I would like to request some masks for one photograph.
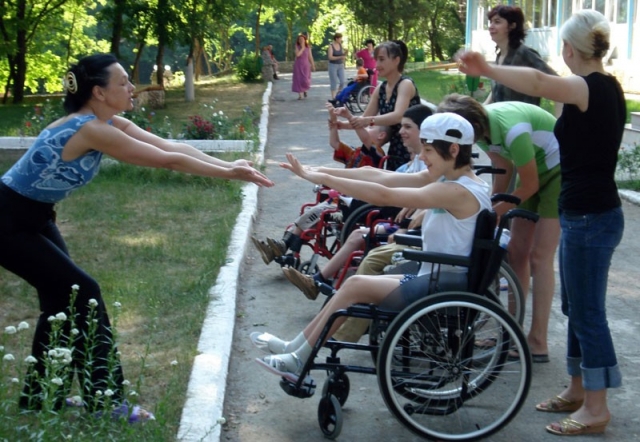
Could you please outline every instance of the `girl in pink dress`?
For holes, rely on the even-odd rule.
[[[315,71],[315,66],[313,56],[305,35],[300,34],[297,39],[295,49],[295,59],[293,68],[292,85],[292,91],[299,94],[298,100],[301,100],[306,97],[311,84],[311,70]]]

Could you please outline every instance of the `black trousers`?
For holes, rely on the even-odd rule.
[[[38,361],[29,368],[20,402],[21,408],[36,409],[41,408],[43,384],[51,381],[45,379],[47,354],[51,346],[50,334],[53,326],[47,319],[63,311],[68,318],[63,327],[61,345],[73,347],[71,364],[65,366],[64,384],[56,390],[55,407],[61,407],[70,390],[74,371],[78,374],[85,401],[89,407],[99,407],[100,397],[95,392],[110,389],[115,393],[110,400],[121,401],[123,376],[121,365],[116,355],[109,318],[97,282],[73,262],[55,223],[54,204],[38,202],[22,196],[0,182],[0,266],[17,275],[36,289],[38,295],[41,313],[36,326],[31,355]],[[72,309],[70,305],[73,284],[79,286]],[[74,326],[80,333],[71,335],[71,311],[75,313]],[[90,329],[89,324],[93,324],[93,338],[86,340]],[[88,305],[92,298],[97,304],[93,309]]]

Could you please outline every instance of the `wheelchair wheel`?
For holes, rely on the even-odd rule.
[[[519,280],[514,271],[507,262],[502,261],[497,277],[490,287],[493,293],[499,297],[500,302],[512,315],[518,324],[522,326],[524,322],[526,303],[524,293]]]
[[[412,431],[423,437],[444,441],[477,440],[497,432],[515,416],[525,401],[531,382],[531,359],[524,335],[512,316],[501,306],[479,295],[468,293],[448,292],[425,297],[403,310],[389,326],[380,347],[377,365],[378,383],[385,402],[393,415]],[[508,356],[511,348],[519,350],[517,360],[512,361]],[[476,343],[491,341],[490,346],[480,346]]]
[[[318,420],[321,430],[326,438],[333,440],[338,437],[341,431],[343,422],[342,410],[338,399],[332,395],[322,396],[318,406]]]
[[[316,264],[317,260],[312,258],[312,260],[302,262],[298,267],[297,270],[301,273],[306,275],[310,275],[312,276],[320,271],[320,267]]]
[[[371,85],[368,85],[361,88],[356,97],[356,102],[357,106],[360,110],[360,112],[364,112],[369,103],[372,95],[375,89],[375,87]]]
[[[322,396],[324,397],[330,395],[335,396],[341,406],[344,406],[347,400],[350,390],[350,382],[348,376],[344,373],[333,373],[328,377],[323,386]]]
[[[341,246],[344,245],[347,239],[353,230],[360,226],[364,225],[368,214],[370,211],[379,209],[382,207],[371,204],[364,204],[353,211],[347,218],[344,222],[341,230],[339,240]]]

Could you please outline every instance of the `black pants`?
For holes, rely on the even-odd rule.
[[[50,349],[51,324],[47,319],[63,311],[70,318],[70,303],[73,284],[79,286],[73,308],[76,314],[74,327],[79,331],[70,344],[70,319],[63,326],[63,345],[73,346],[72,362],[68,367],[63,386],[57,389],[56,407],[62,406],[71,386],[74,369],[78,375],[86,403],[91,407],[99,406],[99,399],[95,393],[99,390],[103,392],[108,388],[115,392],[111,400],[122,401],[123,372],[113,344],[111,327],[98,283],[73,262],[56,225],[53,204],[42,203],[21,196],[0,182],[0,265],[23,279],[37,290],[41,313],[37,323],[31,353],[38,360],[28,371],[20,404],[21,408],[37,409],[41,407],[42,389],[45,373],[47,353]],[[95,335],[88,343],[85,338],[88,332],[87,318],[91,311],[88,303],[93,298],[97,303],[92,314],[95,320]]]

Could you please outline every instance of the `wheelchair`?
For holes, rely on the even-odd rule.
[[[375,89],[375,87],[371,85],[371,77],[374,72],[370,69],[367,70],[368,75],[368,79],[357,86],[349,95],[348,100],[343,105],[354,115],[364,112],[368,104]]]
[[[282,377],[279,385],[289,395],[300,398],[310,398],[318,386],[309,375],[312,370],[322,370],[328,373],[318,406],[318,423],[326,438],[335,439],[340,434],[343,423],[342,411],[350,392],[349,372],[376,375],[381,394],[388,409],[403,425],[416,434],[430,440],[453,441],[482,439],[493,434],[509,423],[522,407],[531,385],[531,356],[520,326],[499,302],[499,298],[490,287],[497,274],[505,251],[500,245],[500,239],[507,222],[516,216],[536,222],[537,215],[523,209],[513,209],[502,216],[496,229],[496,214],[488,209],[478,215],[470,257],[410,250],[404,252],[406,258],[431,265],[431,273],[420,278],[424,288],[423,296],[411,303],[392,292],[380,306],[358,304],[332,314],[324,328],[296,383]],[[332,325],[340,316],[372,320],[368,344],[342,342],[327,338]],[[344,349],[370,352],[374,366],[358,366],[342,364],[338,353]],[[440,265],[463,266],[468,270],[465,282],[447,280],[447,272],[440,272]],[[325,362],[314,362],[321,347],[330,351]],[[509,356],[510,350],[517,350],[516,360]],[[489,341],[494,344],[488,347],[480,343]]]

